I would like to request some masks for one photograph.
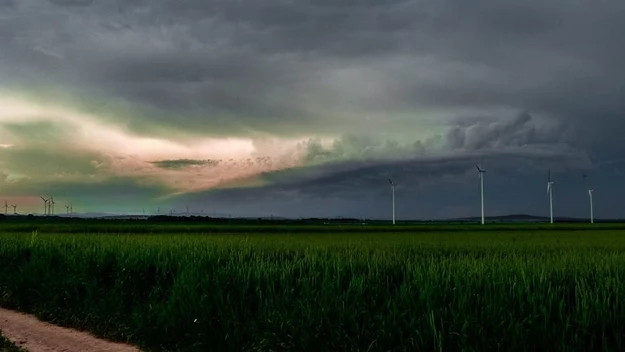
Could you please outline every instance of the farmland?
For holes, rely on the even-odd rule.
[[[191,351],[219,350],[268,351],[272,350],[321,351],[503,350],[624,350],[625,315],[625,226],[620,224],[493,225],[404,225],[393,227],[380,225],[208,224],[199,222],[169,223],[142,221],[77,221],[25,220],[0,223],[0,306],[32,313],[47,321],[91,331],[109,339],[132,342],[148,350]]]

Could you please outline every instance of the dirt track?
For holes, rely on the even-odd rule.
[[[6,338],[10,340],[19,347],[31,352],[49,352],[53,351],[76,352],[136,352],[140,350],[135,347],[123,344],[109,342],[95,337],[90,334],[56,326],[51,324],[39,321],[36,317],[0,308],[0,329]]]

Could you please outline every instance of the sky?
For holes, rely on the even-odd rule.
[[[485,170],[485,207],[487,215],[523,214],[548,215],[547,169],[553,170],[555,216],[589,216],[588,188],[593,188],[596,218],[625,217],[625,44],[625,2],[616,0],[581,1],[559,0],[341,0],[265,0],[245,1],[199,0],[0,0],[0,205],[16,205],[18,213],[42,213],[41,196],[54,196],[57,214],[71,204],[76,212],[139,213],[199,213],[227,216],[346,217],[388,219],[391,215],[390,177],[396,182],[397,219],[439,219],[480,215],[479,180],[475,165],[481,162]]]

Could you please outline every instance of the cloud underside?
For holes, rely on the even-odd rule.
[[[543,176],[546,169],[602,172],[616,179],[625,145],[620,135],[624,128],[625,97],[623,92],[625,52],[620,33],[625,33],[625,4],[615,2],[473,1],[299,1],[264,0],[248,3],[190,0],[173,3],[164,0],[98,1],[84,0],[0,1],[0,165],[7,194],[61,191],[72,196],[95,194],[98,187],[116,189],[126,195],[137,189],[143,199],[192,199],[230,194],[232,203],[254,194],[271,199],[286,194],[295,200],[325,195],[344,205],[391,175],[413,193],[444,179],[449,189],[472,187],[472,166],[481,159],[513,180]],[[468,209],[460,205],[439,212],[459,213]],[[297,203],[297,210],[318,206]]]
[[[165,169],[184,169],[190,167],[196,166],[211,165],[217,165],[220,161],[204,160],[179,159],[177,160],[163,160],[151,162],[156,166]]]

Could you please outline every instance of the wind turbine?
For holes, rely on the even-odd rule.
[[[17,210],[16,212],[17,206],[18,205],[12,205],[13,209],[14,209],[14,213],[12,214],[17,215]]]
[[[588,181],[586,181],[586,185],[590,188],[588,188],[588,192],[590,204],[590,222],[593,223],[594,223],[594,218],[593,199],[593,190],[588,183]],[[588,176],[587,174],[583,174],[582,176],[584,180],[587,180]]]
[[[65,205],[66,209],[66,214],[69,215],[69,211],[70,207],[69,205]]]
[[[392,194],[392,222],[394,226],[396,222],[395,217],[395,189],[396,185],[393,180],[391,180],[390,178],[388,179],[391,186]]]
[[[50,200],[51,214],[54,215],[54,212],[55,208],[54,210],[55,203],[52,195],[50,198]]]
[[[550,221],[550,223],[553,224],[553,199],[552,194],[553,186],[554,182],[551,179],[551,172],[549,168],[548,173],[547,191],[549,196]]]
[[[49,210],[48,204],[49,200],[50,199],[47,199],[42,196],[39,197],[44,201],[44,215],[47,215]]]
[[[594,223],[594,217],[593,200],[593,189],[589,189],[588,192],[590,204],[590,222],[593,223]]]
[[[484,174],[486,170],[482,168],[482,163],[480,160],[480,164],[475,166],[478,172],[480,180],[480,187],[481,207],[481,224],[483,225],[485,224],[484,209]]]

